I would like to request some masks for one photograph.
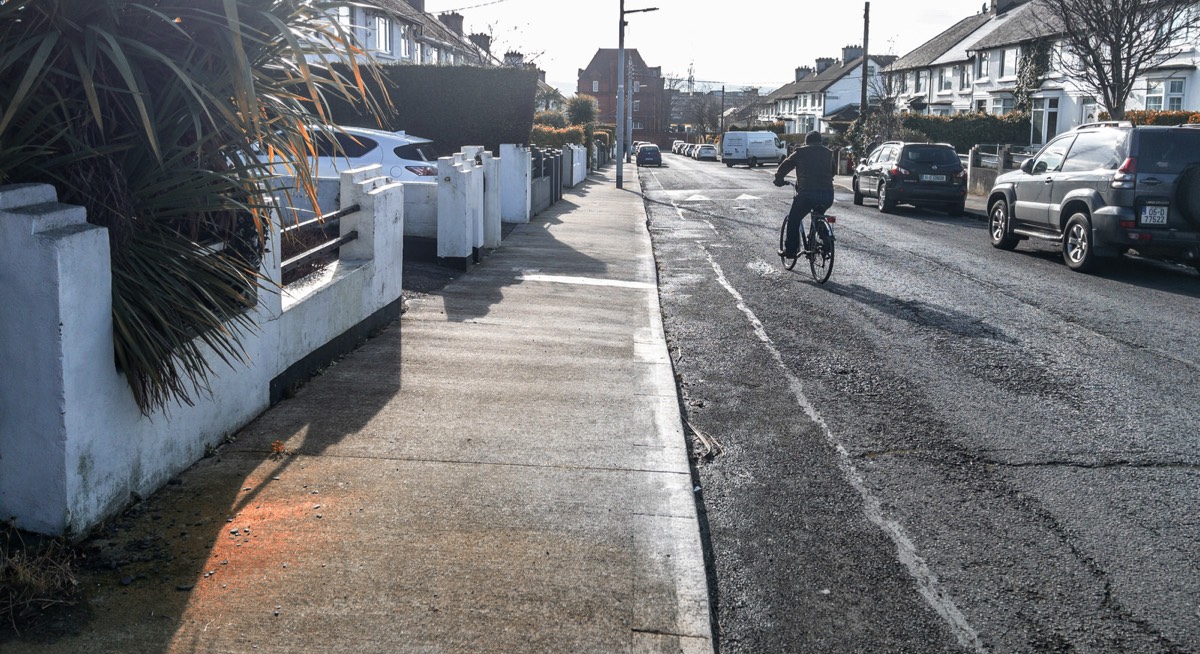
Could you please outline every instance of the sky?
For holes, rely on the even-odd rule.
[[[638,50],[648,66],[660,67],[665,77],[688,78],[690,67],[698,90],[725,85],[727,89],[749,86],[772,90],[793,80],[796,66],[813,66],[817,57],[840,57],[843,46],[862,44],[865,1],[858,0],[792,0],[744,5],[746,11],[737,11],[739,3],[698,0],[626,0],[625,48]],[[586,67],[599,48],[618,48],[620,0],[426,0],[426,12],[435,15],[452,10],[464,15],[464,32],[490,34],[493,38],[492,52],[501,57],[509,50],[518,51],[547,73],[547,81],[568,97],[576,92],[578,70]],[[873,0],[870,4],[869,52],[903,56],[965,17],[980,12],[987,0]],[[655,6],[657,11],[641,13],[628,12]]]

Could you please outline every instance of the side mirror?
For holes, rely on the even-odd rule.
[[[1034,159],[1032,158],[1028,158],[1021,164],[1020,169],[1021,171],[1027,174],[1033,174],[1033,169]]]

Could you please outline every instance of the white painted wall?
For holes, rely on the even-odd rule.
[[[259,330],[242,336],[248,363],[225,368],[215,356],[210,395],[196,398],[194,406],[175,404],[146,418],[137,409],[126,381],[113,365],[110,268],[107,230],[87,224],[82,208],[56,204],[54,188],[43,185],[0,188],[0,276],[0,431],[0,516],[15,518],[18,527],[41,533],[79,535],[127,504],[134,493],[146,496],[204,455],[205,449],[241,427],[268,406],[270,380],[314,349],[399,298],[402,278],[403,186],[376,177],[378,170],[343,173],[356,179],[341,191],[344,207],[359,202],[364,211],[342,219],[343,229],[357,229],[360,239],[346,247],[332,277],[298,299],[263,290],[252,316]],[[272,279],[280,279],[278,225],[274,227],[263,273]]]

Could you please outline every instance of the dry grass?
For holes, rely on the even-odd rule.
[[[29,544],[17,529],[10,524],[0,527],[0,621],[11,623],[14,630],[18,630],[20,621],[38,614],[51,606],[74,604],[78,583],[74,570],[75,556],[73,549],[60,539],[41,539]]]

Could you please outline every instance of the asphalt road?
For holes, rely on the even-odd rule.
[[[751,170],[664,154],[664,167],[639,169],[658,264],[665,324],[690,429],[706,524],[720,652],[1200,652],[1200,277],[1193,269],[1130,259],[1090,276],[1071,272],[1051,245],[1023,243],[1015,253],[991,249],[983,221],[908,208],[881,215],[870,198],[858,208],[841,192],[835,205],[837,253],[832,279],[819,287],[801,262],[793,273],[782,270],[774,249],[792,190],[770,185],[770,168]]]

